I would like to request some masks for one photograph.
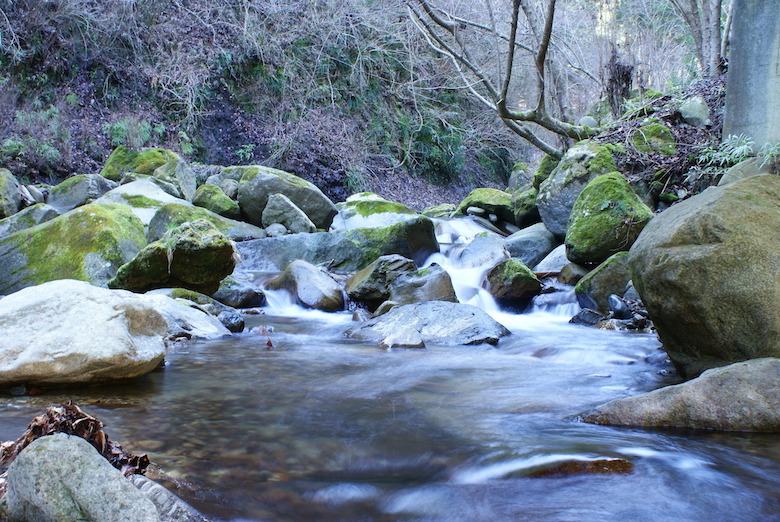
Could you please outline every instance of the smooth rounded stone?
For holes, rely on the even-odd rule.
[[[267,203],[262,213],[262,222],[267,231],[268,227],[277,224],[283,225],[291,233],[312,233],[316,231],[316,227],[303,211],[294,204],[288,197],[283,194],[272,194],[268,196]]]
[[[331,224],[338,211],[335,205],[317,187],[297,176],[280,170],[262,166],[237,166],[224,169],[225,175],[230,176],[241,172],[237,197],[243,216],[252,224],[262,226],[262,213],[271,194],[280,193],[286,196],[307,215],[317,228],[327,230]]]
[[[192,200],[193,205],[205,208],[221,216],[236,220],[241,220],[241,215],[240,208],[237,202],[233,201],[219,186],[208,184],[201,186],[196,190]]]
[[[244,241],[254,239],[261,239],[268,236],[263,229],[245,222],[229,219],[214,213],[205,208],[197,207],[188,202],[168,203],[157,209],[148,225],[147,236],[148,242],[157,241],[169,230],[185,223],[197,220],[205,220],[212,224],[222,233],[234,241]]]
[[[775,233],[780,229],[780,176],[763,174],[720,187],[710,187],[703,192],[671,207],[654,218],[643,231],[631,251],[632,278],[671,360],[683,376],[692,377],[706,369],[746,359],[780,355],[780,234]]]
[[[283,270],[293,260],[300,259],[316,265],[328,265],[330,270],[338,272],[353,272],[365,267],[376,258],[368,259],[369,254],[342,234],[336,233],[319,232],[312,234],[296,234],[239,242],[236,246],[241,258],[236,270],[238,272],[275,271]]]
[[[149,499],[103,457],[96,450],[89,442],[79,437],[60,433],[36,439],[18,455],[8,470],[8,490],[5,497],[8,519],[15,520],[42,521],[47,520],[109,520],[160,521],[160,516],[153,502]]]
[[[303,306],[328,312],[340,311],[344,308],[344,297],[340,285],[328,274],[323,270],[303,260],[297,260],[290,263],[284,270],[281,275],[267,283],[267,288],[273,290],[285,290],[292,294],[296,301]]]
[[[499,302],[517,304],[527,302],[534,296],[538,294],[541,288],[541,283],[531,270],[521,260],[512,258],[499,263],[489,270],[486,276],[489,292]]]
[[[578,120],[578,125],[585,126],[592,128],[596,128],[600,126],[599,125],[596,119],[591,116],[587,115],[585,115]]]
[[[769,174],[771,169],[771,162],[767,161],[760,157],[755,157],[744,160],[728,169],[721,178],[718,183],[719,187],[757,175]]]
[[[143,495],[153,503],[159,515],[160,519],[164,522],[208,522],[208,519],[191,506],[162,486],[154,481],[142,475],[134,474],[127,478]]]
[[[216,317],[223,326],[229,331],[233,333],[243,332],[245,324],[243,319],[239,313],[235,309],[220,302],[213,298],[195,291],[183,288],[163,288],[149,291],[146,295],[164,295]]]
[[[17,213],[4,219],[0,220],[0,237],[4,237],[37,225],[55,218],[59,216],[60,212],[56,209],[44,203],[38,203],[24,209]]]
[[[643,203],[633,190],[623,175],[618,172],[611,172],[597,177],[587,184],[578,197],[572,209],[565,238],[568,259],[579,264],[599,264],[617,251],[627,251],[636,239],[641,231],[654,216],[652,210]]]
[[[625,302],[618,296],[614,294],[610,294],[608,298],[608,305],[613,317],[616,319],[632,319],[633,314]]]
[[[701,96],[693,96],[681,104],[678,110],[682,119],[690,125],[697,127],[702,127],[711,124],[709,107],[705,101]]]
[[[102,176],[95,174],[86,174],[84,175],[76,175],[51,188],[50,194],[47,203],[62,213],[96,200],[109,191],[118,187],[118,183],[107,179]]]
[[[619,252],[609,258],[594,269],[579,281],[575,287],[575,293],[581,307],[597,309],[605,314],[610,310],[609,297],[612,294],[622,295],[631,277],[630,256],[628,252]]]
[[[376,194],[368,192],[361,192],[348,197],[345,202],[337,203],[338,214],[334,219],[330,231],[344,231],[359,228],[380,228],[413,219],[418,215],[416,211],[400,203],[389,201]]]
[[[231,333],[239,333],[243,331],[245,327],[245,322],[241,315],[233,310],[219,312],[217,318]]]
[[[21,200],[20,185],[18,181],[9,170],[0,167],[0,219],[6,218],[18,212],[21,205]]]
[[[664,426],[735,431],[780,432],[780,358],[760,358],[708,370],[698,377],[685,383],[666,387],[636,396],[614,400],[582,415],[585,422],[613,425],[652,427]]]
[[[355,273],[346,280],[345,287],[346,294],[352,299],[366,304],[371,311],[390,297],[390,286],[400,275],[418,270],[416,264],[411,260],[397,254],[391,254],[385,256],[381,256],[367,267]]]
[[[458,345],[497,344],[500,338],[509,334],[508,330],[482,310],[467,304],[438,301],[431,301],[422,303],[405,305],[397,305],[385,313],[363,324],[355,326],[347,330],[346,335],[351,338],[379,343],[396,332],[410,330],[418,332],[425,344]]]
[[[402,273],[389,284],[389,300],[401,304],[410,304],[435,300],[457,302],[457,298],[448,272],[436,264],[415,271]]]
[[[533,268],[533,272],[538,273],[547,273],[545,272],[557,273],[561,271],[563,267],[571,262],[566,256],[566,250],[565,245],[560,245],[554,249],[546,256]]]
[[[165,191],[150,178],[143,178],[132,182],[120,185],[102,195],[95,203],[120,203],[128,206],[139,219],[147,226],[160,208],[169,203],[176,203],[188,206],[192,205],[185,200],[174,196]]]
[[[414,349],[425,348],[425,343],[418,331],[412,330],[404,330],[389,335],[379,343],[380,347],[389,349],[398,348],[412,348]]]
[[[87,281],[104,287],[113,276],[119,267],[134,257],[146,243],[143,232],[143,223],[124,205],[94,203],[80,207],[37,226],[25,229],[0,239],[0,293],[11,293],[26,287],[57,279],[75,279]]]
[[[156,148],[144,149],[139,151],[122,146],[119,146],[114,150],[106,161],[100,175],[110,180],[118,182],[123,178],[125,174],[131,172],[146,175],[152,175],[155,170],[178,157],[174,152],[166,149]]]
[[[168,287],[182,287],[208,294],[215,292],[223,279],[232,273],[237,262],[237,255],[233,242],[206,220],[197,220],[192,222],[188,222],[168,231],[161,239],[146,246],[130,261],[119,268],[115,277],[108,282],[108,287],[140,291]]]
[[[559,244],[554,235],[549,232],[543,223],[537,223],[521,230],[505,238],[504,243],[511,257],[520,259],[527,267],[535,266]]]
[[[577,324],[591,326],[595,325],[604,319],[604,317],[599,311],[588,308],[586,308],[579,311],[576,315],[571,318],[569,322],[572,324]]]
[[[265,228],[268,237],[275,238],[287,235],[289,231],[286,226],[280,223],[274,223]]]
[[[148,296],[99,288],[85,282],[70,280],[58,280],[21,290],[0,299],[0,330],[4,333],[0,343],[0,385],[20,384],[52,385],[110,381],[136,377],[151,371],[161,363],[165,353],[164,337],[185,332],[187,336],[209,338],[218,337],[229,333],[220,323],[203,312],[184,306],[165,296]],[[30,328],[36,324],[47,324],[46,328]]]
[[[489,214],[495,215],[498,221],[502,221],[510,223],[514,223],[514,213],[511,200],[512,196],[510,193],[501,190],[490,188],[477,188],[462,200],[455,211],[454,215],[474,215],[485,216]]]
[[[388,312],[393,308],[400,305],[396,301],[387,300],[382,303],[373,313],[374,317],[378,317]]]
[[[482,233],[474,238],[458,255],[458,261],[460,265],[465,268],[473,268],[494,266],[501,262],[506,260],[511,257],[505,245],[504,238],[490,233]]]
[[[254,286],[247,282],[239,281],[234,276],[229,276],[223,279],[218,290],[211,296],[217,301],[233,308],[250,308],[264,306],[266,301],[265,296],[261,289]]]
[[[560,283],[568,285],[575,285],[590,272],[590,270],[575,263],[569,263],[562,268],[557,278]]]
[[[36,204],[37,203],[46,203],[46,199],[49,193],[50,195],[50,190],[47,189],[46,194],[38,187],[34,185],[26,185],[26,189]]]
[[[542,221],[550,232],[562,239],[566,235],[570,214],[575,202],[582,191],[589,182],[598,176],[617,170],[611,151],[607,146],[588,140],[577,143],[569,149],[546,180],[539,187],[539,191],[536,202]]]

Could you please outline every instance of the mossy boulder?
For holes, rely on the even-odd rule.
[[[666,126],[660,123],[651,123],[642,126],[635,130],[631,138],[631,143],[637,151],[644,153],[655,153],[670,156],[676,153],[675,139],[670,129]]]
[[[538,222],[541,220],[538,209],[536,205],[536,200],[538,195],[538,191],[532,184],[526,184],[515,191],[511,197],[511,202],[514,218],[513,223],[519,227],[526,227]]]
[[[0,237],[7,236],[50,220],[60,215],[60,212],[48,205],[42,203],[38,203],[26,208],[15,214],[0,221]]]
[[[415,261],[418,265],[422,265],[430,255],[439,251],[439,247],[435,234],[435,228],[431,219],[418,215],[413,219],[382,228],[364,228],[347,231],[346,238],[355,243],[364,254],[363,257],[367,264],[383,255],[394,254],[399,254]]]
[[[266,234],[263,229],[241,221],[232,220],[214,213],[204,208],[194,206],[186,203],[168,203],[157,209],[149,224],[147,236],[149,242],[158,240],[170,229],[179,226],[184,223],[199,220],[207,221],[232,240],[237,241],[265,238]]]
[[[513,167],[508,180],[507,189],[508,192],[514,192],[517,188],[528,184],[532,184],[534,175],[527,163],[521,162],[517,162]]]
[[[189,201],[193,200],[197,187],[197,175],[181,157],[171,151],[167,151],[170,160],[153,171],[151,175],[155,178],[173,185],[179,189],[183,198]]]
[[[20,185],[18,181],[9,170],[0,168],[0,219],[6,218],[18,212],[21,204],[21,199]]]
[[[272,225],[279,224],[283,225],[290,233],[315,233],[316,227],[306,214],[291,201],[288,197],[283,194],[271,194],[265,207],[262,214],[262,219],[263,225],[267,228]]]
[[[152,175],[155,170],[170,162],[174,162],[180,159],[177,154],[169,150],[160,148],[155,148],[140,150],[136,150],[121,146],[115,149],[109,157],[100,173],[103,177],[116,182],[120,181],[125,174],[131,172],[148,175]]]
[[[575,294],[581,307],[597,310],[604,314],[610,311],[608,299],[611,294],[621,296],[625,293],[628,283],[632,278],[629,262],[630,257],[628,252],[619,252],[610,257],[580,279],[575,288]]]
[[[192,222],[188,222],[168,231],[160,240],[151,243],[141,250],[131,261],[119,268],[115,277],[108,282],[108,287],[138,291],[145,291],[156,288],[171,287],[179,287],[207,294],[215,293],[223,279],[232,273],[237,261],[236,252],[232,241],[206,220],[197,220]]]
[[[559,163],[559,160],[549,155],[545,154],[533,174],[532,183],[533,187],[538,190],[541,185],[550,175]]]
[[[584,140],[569,149],[547,179],[540,186],[536,202],[542,221],[549,231],[561,239],[565,236],[572,208],[579,195],[588,183],[598,176],[617,170],[611,148],[590,140]]]
[[[444,268],[436,264],[417,270],[404,273],[395,278],[390,285],[389,301],[399,305],[412,304],[430,301],[437,301],[458,302],[450,275]]]
[[[291,261],[301,259],[316,265],[327,265],[331,271],[341,273],[350,273],[364,268],[382,254],[378,250],[369,252],[340,233],[319,232],[311,234],[293,234],[239,242],[237,246],[241,260],[236,270],[241,272],[275,271],[283,270]]]
[[[262,226],[262,213],[271,194],[280,193],[286,196],[307,215],[318,228],[327,230],[337,212],[335,205],[315,186],[309,182],[297,176],[280,170],[262,166],[237,166],[224,169],[226,178],[241,173],[238,189],[238,201],[242,214],[247,221],[258,226]]]
[[[305,307],[330,312],[338,311],[344,309],[344,301],[341,286],[328,274],[323,270],[311,264],[301,260],[297,260],[290,263],[284,270],[281,275],[267,283],[267,288],[273,290],[283,289],[291,293],[297,302]]]
[[[613,172],[595,178],[584,188],[573,206],[568,225],[565,240],[568,260],[581,264],[598,264],[616,252],[629,250],[641,231],[654,215],[651,209],[645,205],[632,189],[622,174]]]
[[[666,351],[677,368],[686,377],[696,376],[706,369],[752,358],[780,356],[780,237],[780,177],[769,174],[749,178],[720,187],[710,187],[703,192],[671,207],[654,218],[641,233],[631,250],[631,265],[634,284],[648,311]]]
[[[493,214],[501,221],[512,223],[515,221],[511,194],[501,190],[490,188],[479,188],[474,190],[465,198],[460,203],[455,211],[454,215],[459,216],[463,216],[467,215],[467,210],[471,207],[475,207],[481,209],[487,214]]]
[[[146,245],[143,223],[124,205],[92,203],[78,208],[44,223],[0,239],[0,294],[7,294],[25,287],[60,279],[73,279],[91,282],[99,286],[105,286],[120,266],[128,262]]]
[[[99,203],[116,203],[126,205],[147,227],[160,207],[170,203],[176,203],[190,206],[189,202],[169,194],[150,178],[145,178],[130,183],[121,185],[106,193],[94,202]]]
[[[368,192],[361,192],[348,197],[345,202],[337,203],[338,214],[334,219],[331,227],[331,231],[343,231],[361,228],[378,228],[385,227],[415,218],[419,214],[412,209],[400,203],[389,201],[376,194]]]
[[[199,187],[196,191],[192,200],[193,205],[205,208],[217,214],[227,218],[237,220],[241,219],[241,213],[238,203],[229,198],[222,189],[215,185],[206,184]]]
[[[413,261],[400,255],[392,254],[382,256],[362,270],[355,273],[346,281],[345,290],[348,296],[352,299],[366,304],[371,311],[375,310],[379,305],[390,297],[390,285],[403,274],[415,271],[417,267]]]
[[[531,298],[539,293],[541,288],[541,283],[531,270],[520,260],[512,258],[501,262],[488,271],[486,278],[488,291],[498,301],[504,304],[515,305],[522,305],[527,303]]]
[[[451,218],[458,206],[450,203],[445,203],[443,204],[427,207],[421,212],[422,215],[433,218]]]
[[[109,191],[117,187],[117,183],[95,174],[88,174],[73,176],[51,188],[47,203],[62,213],[66,212],[82,205],[93,202]]]

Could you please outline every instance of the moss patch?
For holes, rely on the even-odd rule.
[[[136,208],[156,208],[161,206],[161,202],[147,197],[142,195],[136,195],[124,193],[120,195],[127,203],[130,206]]]
[[[538,189],[542,182],[547,179],[560,162],[556,159],[549,155],[545,154],[533,175],[533,187]]]
[[[113,181],[119,181],[126,172],[135,172],[140,174],[151,175],[158,168],[178,158],[176,154],[170,150],[158,148],[151,149],[147,149],[140,151],[121,146],[115,149],[109,157],[100,174],[104,177]]]
[[[476,207],[482,209],[488,213],[494,214],[501,220],[507,222],[514,222],[514,214],[512,208],[512,195],[507,192],[491,188],[479,188],[472,191],[458,206],[454,215],[464,216],[469,207]]]
[[[647,125],[642,126],[635,131],[631,139],[632,144],[637,151],[644,153],[659,153],[668,156],[676,154],[676,147],[674,138],[670,129],[664,125],[659,123],[652,123]]]

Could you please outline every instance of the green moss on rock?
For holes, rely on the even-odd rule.
[[[239,204],[231,199],[216,185],[207,184],[199,187],[195,193],[192,201],[194,205],[205,208],[219,215],[232,219],[240,219],[241,215]]]
[[[265,231],[255,226],[221,216],[205,208],[176,203],[168,203],[159,208],[149,224],[147,238],[149,242],[155,241],[161,238],[167,230],[195,220],[204,220],[210,223],[223,233],[234,240],[249,238],[253,239],[266,237]]]
[[[141,174],[150,175],[158,168],[170,162],[178,159],[178,155],[169,150],[160,148],[147,149],[139,151],[122,146],[115,149],[107,160],[100,174],[107,179],[114,181],[119,181],[126,172],[135,172]]]
[[[499,301],[506,302],[526,301],[538,293],[541,288],[541,283],[531,270],[519,259],[513,258],[502,261],[490,270],[487,275],[488,287],[489,292]]]
[[[670,156],[676,153],[676,147],[674,137],[670,129],[664,125],[659,123],[651,123],[640,127],[634,131],[631,140],[632,144],[637,151],[644,153],[659,153],[666,156]]]
[[[364,267],[383,255],[398,254],[411,259],[420,265],[432,253],[438,252],[438,244],[435,237],[435,231],[433,223],[429,218],[421,216],[386,227],[378,228],[365,228],[348,231],[345,236],[360,248],[364,254]]]
[[[559,163],[559,160],[556,159],[549,155],[545,154],[533,175],[533,187],[538,189],[542,182],[546,180]]]
[[[512,195],[507,192],[501,190],[490,188],[479,188],[472,191],[458,206],[454,214],[462,216],[466,215],[466,210],[470,207],[476,207],[482,209],[487,213],[494,214],[502,221],[514,223],[514,216],[511,199]]]
[[[584,308],[596,309],[605,315],[610,310],[608,301],[609,295],[614,294],[622,296],[631,277],[630,264],[630,253],[623,251],[612,255],[581,279],[574,288],[579,304]]]

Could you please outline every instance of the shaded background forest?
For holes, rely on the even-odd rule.
[[[403,0],[107,0],[0,0],[0,164],[27,181],[56,182],[72,174],[96,172],[115,146],[161,146],[175,150],[194,162],[223,165],[260,163],[292,172],[318,185],[332,200],[343,200],[349,193],[367,189],[417,207],[440,202],[458,202],[473,186],[504,186],[515,161],[537,162],[542,154],[504,126],[497,115],[476,101],[451,61],[435,52]],[[706,73],[714,73],[702,54],[697,22],[706,9],[687,20],[674,0],[559,0],[548,63],[558,68],[560,81],[550,83],[551,110],[557,118],[575,123],[587,113],[601,120],[610,117],[605,105],[611,74],[617,62],[628,67],[630,87],[670,92],[681,89]],[[472,2],[446,0],[439,6],[504,32],[511,2],[503,0]],[[519,101],[536,97],[537,80],[532,54],[517,59],[512,96]],[[501,60],[503,48],[489,35],[471,41],[485,68]],[[535,42],[532,27],[521,26],[519,41]],[[569,140],[549,135],[564,148]],[[717,5],[726,24],[726,6]],[[531,7],[543,13],[545,1]]]

